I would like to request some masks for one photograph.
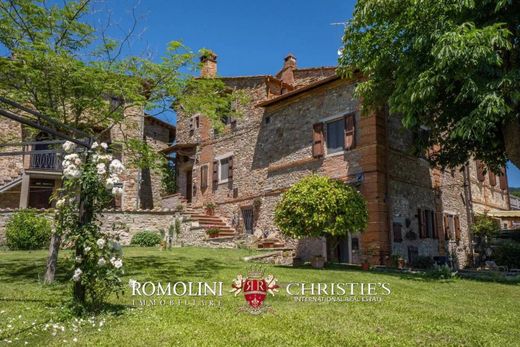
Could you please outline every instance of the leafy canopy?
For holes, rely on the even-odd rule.
[[[284,194],[275,211],[275,222],[282,232],[289,236],[298,238],[306,236],[317,237],[327,235],[338,237],[345,236],[349,233],[361,232],[366,228],[368,221],[368,213],[365,200],[359,192],[341,181],[318,175],[310,175],[295,184]]]
[[[105,132],[114,127],[119,127],[128,113],[143,109],[155,114],[170,111],[173,103],[182,105],[186,113],[204,113],[217,125],[222,113],[228,111],[236,99],[236,95],[225,88],[224,83],[216,79],[211,81],[195,79],[192,73],[199,67],[196,54],[179,42],[171,42],[158,62],[138,56],[126,55],[125,48],[132,38],[132,30],[121,39],[110,38],[110,23],[99,29],[89,24],[91,0],[75,0],[51,5],[47,1],[29,0],[11,0],[0,2],[0,51],[6,52],[6,56],[0,58],[0,93],[22,104],[30,104],[38,111],[64,123],[80,128],[96,136],[103,137]],[[208,50],[204,49],[200,54],[207,54]]]
[[[495,172],[509,159],[520,166],[520,66],[520,2],[509,0],[466,0],[462,1],[446,0],[431,1],[411,0],[358,0],[353,18],[347,23],[343,39],[344,45],[339,59],[340,73],[344,76],[352,76],[358,70],[367,78],[357,85],[356,93],[364,99],[365,106],[371,110],[388,104],[391,113],[402,115],[403,125],[417,131],[421,126],[430,130],[417,140],[418,149],[423,150],[440,143],[440,151],[431,153],[431,161],[444,167],[452,167],[463,164],[472,156],[482,160]]]

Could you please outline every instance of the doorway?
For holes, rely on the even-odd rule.
[[[31,179],[30,182],[29,192],[28,207],[42,209],[40,208],[46,209],[51,207],[50,199],[52,194],[54,190],[55,180],[51,179]]]
[[[329,260],[333,262],[344,263],[352,263],[352,239],[350,235],[340,238],[336,237],[327,237],[327,256]]]

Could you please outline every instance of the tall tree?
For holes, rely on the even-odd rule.
[[[87,20],[90,10],[90,0],[72,0],[50,6],[45,0],[8,0],[0,2],[0,52],[5,52],[5,56],[0,57],[0,94],[51,117],[63,124],[79,128],[95,137],[110,131],[114,127],[121,127],[129,109],[169,110],[173,103],[182,105],[186,113],[204,112],[218,125],[222,110],[230,109],[222,106],[234,104],[236,94],[228,91],[220,80],[195,79],[189,72],[197,67],[196,55],[179,42],[171,42],[159,63],[137,56],[124,56],[124,47],[131,40],[135,24],[121,40],[110,38],[108,26],[98,29],[89,24]],[[54,232],[50,252],[46,281],[52,283],[61,236]],[[145,143],[137,144],[138,138],[124,144],[139,157],[134,162],[150,166],[152,161],[141,159],[151,152]]]
[[[431,152],[430,158],[433,163],[445,167],[454,167],[465,163],[472,157],[482,160],[494,171],[498,171],[508,159],[520,167],[520,2],[511,0],[448,0],[428,1],[406,0],[359,0],[356,5],[354,16],[347,24],[343,39],[344,45],[339,59],[340,71],[344,76],[352,76],[355,71],[360,71],[366,79],[357,86],[356,93],[363,97],[366,108],[376,108],[389,104],[390,112],[402,116],[403,124],[408,128],[418,130],[422,127],[422,136],[417,137],[418,149],[423,150],[434,145],[440,145],[439,151]]]

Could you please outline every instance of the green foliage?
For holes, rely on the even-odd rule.
[[[499,221],[486,215],[476,215],[474,223],[471,227],[471,231],[477,236],[484,237],[495,237],[499,234],[501,230]]]
[[[340,181],[317,175],[310,175],[301,180],[284,193],[281,200],[276,207],[275,214],[275,222],[282,232],[290,237],[319,236],[327,235],[334,236],[344,236],[350,233],[362,232],[366,228],[368,221],[368,213],[365,199],[355,188],[351,187]]]
[[[509,193],[512,195],[520,198],[520,187],[516,187],[512,188],[510,186],[509,191]]]
[[[493,0],[477,1],[407,1],[359,0],[356,4],[354,16],[347,24],[343,39],[344,45],[339,61],[339,71],[343,76],[354,77],[359,71],[365,78],[356,87],[356,94],[362,97],[367,108],[373,110],[389,105],[391,113],[402,115],[403,125],[417,131],[422,125],[429,129],[416,143],[421,152],[435,144],[441,144],[440,152],[431,153],[430,161],[437,164],[454,167],[465,163],[472,156],[482,160],[495,172],[505,165],[506,159],[518,158],[519,147],[506,154],[505,140],[503,132],[507,124],[520,125],[520,46],[520,27],[517,22],[520,15],[520,3],[516,1]]]
[[[217,228],[213,227],[206,229],[206,234],[211,235],[218,235],[220,232],[221,231]]]
[[[160,235],[158,233],[151,231],[140,231],[142,232],[138,232],[132,237],[131,244],[132,245],[134,245],[142,247],[153,247],[159,245],[162,240]]]
[[[33,210],[26,209],[17,212],[7,221],[5,228],[7,246],[12,250],[27,250],[40,249],[48,246],[49,244],[52,231],[50,223],[44,215]]]
[[[165,194],[172,194],[177,192],[176,175],[175,167],[172,161],[164,160],[160,167],[161,177],[161,183],[162,189]]]
[[[0,58],[0,89],[3,95],[25,105],[30,104],[37,110],[62,122],[81,128],[95,136],[103,136],[99,129],[106,129],[120,125],[130,110],[134,115],[136,110],[150,110],[156,113],[171,111],[171,104],[181,105],[185,114],[202,113],[218,124],[223,113],[234,113],[236,108],[232,107],[241,94],[229,91],[222,81],[209,79],[198,80],[190,73],[197,68],[197,55],[181,43],[176,41],[170,42],[160,60],[156,62],[149,59],[123,54],[125,45],[132,39],[131,34],[120,41],[107,36],[106,28],[98,30],[85,19],[90,13],[90,0],[72,0],[51,6],[36,0],[11,0],[0,4],[0,46],[11,58]],[[139,161],[149,162],[146,153]]]
[[[414,268],[423,269],[432,269],[434,265],[434,262],[432,258],[428,256],[419,256],[414,259],[413,264],[411,264]]]
[[[506,266],[513,268],[520,268],[520,242],[509,241],[502,243],[494,248],[494,258],[497,265]]]
[[[449,266],[445,265],[437,266],[439,265],[435,264],[432,270],[428,271],[426,274],[427,277],[434,279],[451,279],[455,277],[456,275],[450,268]]]

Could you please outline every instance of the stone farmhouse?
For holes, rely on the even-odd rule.
[[[48,209],[53,207],[54,203],[51,198],[52,193],[60,187],[62,171],[61,165],[62,159],[59,147],[51,143],[53,139],[43,133],[32,135],[19,123],[1,117],[0,122],[0,135],[7,143],[33,142],[25,148],[17,147],[7,147],[7,151],[44,151],[44,153],[34,153],[16,156],[0,156],[0,209],[7,210],[22,208]],[[129,139],[141,139],[145,141],[158,151],[169,146],[175,140],[175,126],[145,114],[142,109],[138,110],[129,108],[125,122],[119,127],[113,128],[99,139],[111,145],[114,156],[119,158],[127,168],[123,178],[123,193],[122,197],[114,201],[114,209],[130,211],[144,209],[151,209],[161,206],[161,178],[158,174],[145,170],[132,169],[123,144]]]
[[[274,75],[220,77],[230,88],[243,90],[251,97],[244,109],[244,116],[238,119],[225,118],[225,131],[216,132],[203,114],[191,117],[178,113],[176,144],[162,152],[176,154],[176,165],[179,194],[176,201],[187,208],[203,226],[221,228],[215,239],[246,240],[260,248],[294,249],[298,258],[307,259],[318,254],[339,262],[358,263],[367,256],[373,264],[388,264],[391,255],[400,255],[411,263],[419,256],[450,257],[459,268],[471,263],[472,238],[469,228],[475,214],[493,210],[510,210],[506,173],[496,175],[488,172],[480,162],[473,161],[457,170],[443,171],[431,167],[425,159],[413,155],[411,149],[415,134],[402,128],[400,119],[382,112],[361,116],[360,102],[353,94],[357,80],[339,79],[333,67],[299,68],[293,55],[287,55],[280,71]],[[369,225],[362,233],[344,238],[334,250],[326,239],[291,240],[281,235],[273,221],[274,209],[283,192],[311,172],[326,175],[356,186],[368,201]],[[217,55],[204,58],[201,77],[217,77]],[[209,204],[215,205],[215,216],[205,216],[199,211]]]

